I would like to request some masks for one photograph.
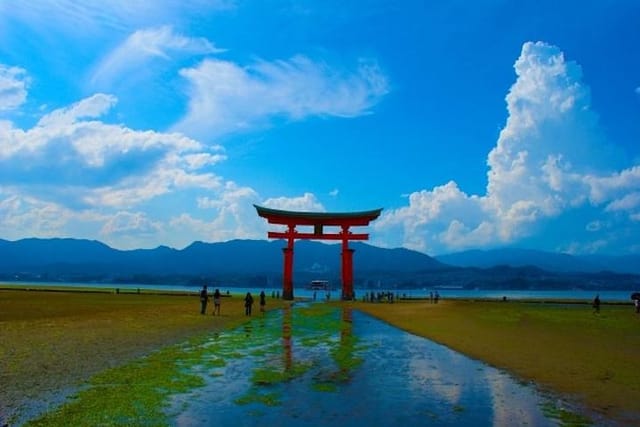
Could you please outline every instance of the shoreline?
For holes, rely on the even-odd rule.
[[[524,300],[578,300],[590,303],[596,294],[600,294],[603,303],[625,303],[631,301],[630,297],[632,293],[640,291],[640,289],[621,289],[617,288],[597,289],[583,289],[579,288],[565,289],[492,289],[436,288],[422,288],[406,289],[377,289],[358,288],[354,290],[359,302],[364,295],[392,292],[397,299],[428,299],[430,291],[438,291],[443,299],[479,299],[500,300],[505,296],[509,301]],[[201,285],[169,285],[149,284],[77,282],[72,283],[56,282],[12,281],[0,281],[0,286],[10,289],[21,288],[40,289],[76,289],[99,290],[106,292],[118,289],[124,293],[140,291],[140,293],[150,292],[163,293],[185,293],[189,294],[199,291]],[[272,292],[282,293],[281,287],[265,286],[240,286],[219,284],[209,285],[219,288],[223,293],[230,292],[238,294],[263,290],[270,296]],[[294,289],[294,298],[312,298],[315,291],[319,299],[325,299],[325,291],[316,291],[303,287]],[[339,300],[341,288],[333,288],[328,291],[332,301]]]

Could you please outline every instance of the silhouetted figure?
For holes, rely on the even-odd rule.
[[[597,294],[592,303],[593,311],[594,314],[599,314],[600,310],[600,306],[601,302],[599,296]]]
[[[208,300],[207,286],[205,284],[200,292],[201,310],[200,314],[205,314]]]
[[[221,294],[218,288],[214,292],[213,297],[214,309],[212,314],[215,315],[220,315],[221,303]]]
[[[434,294],[434,303],[437,304],[439,302],[440,296],[437,290]]]
[[[253,299],[253,298],[250,292],[247,292],[247,293],[244,300],[245,302],[245,314],[246,316],[250,316],[252,311]]]
[[[261,291],[260,296],[260,311],[263,312],[265,311],[266,300],[266,296],[264,291]]]

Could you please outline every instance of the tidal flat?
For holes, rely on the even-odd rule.
[[[236,328],[246,321],[239,295],[224,299],[221,317],[201,316],[197,297],[187,296],[32,292],[13,290],[0,292],[0,338],[3,344],[0,369],[2,384],[10,384],[0,392],[0,420],[16,425],[32,420],[37,426],[39,416],[48,413],[47,424],[56,419],[68,422],[74,414],[73,401],[101,401],[105,396],[104,390],[118,383],[124,387],[118,395],[136,393],[142,400],[136,402],[116,397],[105,407],[119,410],[127,420],[147,420],[142,424],[166,425],[166,397],[202,387],[202,378],[180,369],[175,363],[202,366],[212,379],[230,360],[244,356],[240,345],[226,347],[223,357],[212,357],[201,350],[204,342],[216,334]],[[424,302],[404,302],[393,304],[331,303],[360,310],[417,335],[427,337],[462,353],[512,373],[525,382],[532,381],[552,391],[569,395],[598,413],[623,425],[637,423],[640,418],[636,404],[639,394],[640,319],[629,306],[603,306],[598,316],[586,305],[452,301],[444,301],[439,304]],[[333,346],[331,359],[346,365],[329,376],[316,376],[312,388],[321,392],[332,392],[342,376],[362,362],[352,351],[357,344],[353,342],[347,352],[344,346]],[[289,370],[257,369],[252,375],[252,384],[268,386],[292,380],[308,371],[311,366],[295,362]],[[236,403],[277,405],[282,397],[255,387],[238,398]],[[109,425],[119,425],[113,411],[102,412],[89,406],[93,423]],[[321,334],[306,337],[302,347],[326,344],[328,337]],[[253,358],[270,354],[269,346],[252,349]],[[269,298],[267,308],[288,307],[287,303]],[[305,328],[305,320],[314,316],[297,316],[296,328]],[[146,385],[155,392],[135,392],[135,385]],[[279,344],[286,329],[268,339]],[[323,324],[328,329],[335,329],[335,324]]]
[[[640,418],[640,316],[634,313],[633,305],[603,305],[597,314],[588,303],[564,302],[520,302],[447,300],[434,305],[427,301],[392,304],[378,304],[356,303],[354,307],[407,331],[430,339],[457,351],[509,372],[525,381],[530,381],[550,390],[570,396],[602,416],[616,420],[623,425],[638,425]]]
[[[431,425],[446,426],[471,425],[556,426],[562,418],[576,420],[570,425],[590,425],[590,419],[567,407],[565,401],[516,380],[507,373],[466,357],[443,346],[401,330],[352,308],[348,303],[337,306],[296,302],[292,306],[255,317],[242,325],[165,348],[128,364],[99,373],[61,406],[28,423],[28,426],[100,425],[217,426],[286,425],[296,427],[325,426],[354,427],[364,425],[400,426],[410,424],[422,425],[427,418]]]
[[[221,316],[212,316],[212,303],[208,305],[207,315],[199,315],[200,304],[196,289],[193,294],[119,293],[113,291],[85,292],[72,289],[66,291],[42,289],[28,290],[24,287],[0,290],[0,384],[0,423],[19,424],[56,407],[92,377],[109,369],[119,367],[161,349],[233,327],[245,321],[242,297],[234,296],[222,298]],[[282,301],[270,300],[267,309],[281,307]]]

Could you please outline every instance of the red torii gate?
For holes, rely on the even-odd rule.
[[[269,224],[278,224],[287,226],[287,230],[282,232],[268,231],[268,238],[287,239],[287,247],[283,248],[284,258],[283,293],[283,299],[293,300],[293,251],[295,239],[330,240],[342,240],[342,299],[353,300],[353,263],[352,258],[354,250],[349,248],[348,244],[349,240],[368,240],[369,235],[365,233],[354,234],[348,228],[352,226],[366,226],[380,215],[382,209],[368,211],[348,213],[331,213],[301,212],[272,209],[254,205],[259,216],[267,219]],[[336,233],[324,233],[324,226],[336,226],[342,229]],[[298,232],[295,227],[299,226],[313,226],[313,232]]]

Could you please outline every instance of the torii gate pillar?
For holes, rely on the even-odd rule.
[[[356,250],[348,248],[348,240],[346,237],[342,242],[342,275],[343,289],[342,298],[345,299],[350,300],[354,299],[353,284],[353,254]],[[348,227],[343,227],[343,236],[348,236],[349,234]]]
[[[289,237],[287,240],[287,247],[283,248],[284,262],[283,287],[283,299],[288,300],[293,300],[293,269],[294,241],[293,237]],[[293,236],[295,231],[294,229],[288,229],[288,235]]]
[[[268,238],[286,239],[287,247],[283,248],[284,263],[283,284],[283,299],[293,300],[293,267],[294,245],[295,239],[327,240],[342,240],[342,250],[341,254],[342,266],[342,298],[346,300],[354,300],[353,281],[353,256],[354,250],[349,248],[349,240],[368,240],[368,234],[363,233],[355,234],[350,231],[350,226],[365,226],[380,215],[382,209],[351,213],[323,213],[286,211],[267,208],[254,205],[259,216],[263,217],[271,224],[287,225],[286,231],[277,232],[268,231]],[[313,233],[298,232],[295,226],[313,226]],[[340,227],[340,231],[336,233],[328,233],[324,231],[324,226],[335,226]]]

